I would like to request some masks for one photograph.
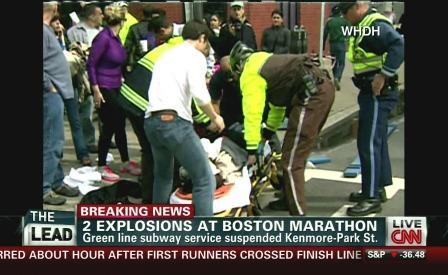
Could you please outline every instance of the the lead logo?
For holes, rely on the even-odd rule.
[[[426,246],[427,228],[426,217],[387,217],[387,241],[386,245],[391,246]]]

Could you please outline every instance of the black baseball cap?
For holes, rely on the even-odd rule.
[[[349,9],[357,3],[355,2],[343,2],[338,4],[339,10],[340,10],[342,14],[346,14]]]

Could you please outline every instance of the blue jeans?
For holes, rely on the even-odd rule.
[[[83,132],[81,127],[80,118],[78,107],[78,98],[76,88],[75,90],[75,94],[74,98],[64,100],[65,107],[67,112],[67,117],[69,121],[73,141],[77,158],[79,160],[85,157],[89,157],[89,153],[85,142]]]
[[[92,145],[96,145],[95,131],[95,127],[93,124],[93,110],[94,112],[93,96],[87,96],[84,101],[85,102],[80,103],[79,108],[79,116],[80,118],[83,131],[83,135],[85,140],[85,143],[90,146]]]
[[[388,149],[388,137],[387,133],[388,125],[388,116],[395,106],[398,100],[398,90],[390,90],[387,95],[373,96],[371,88],[365,88],[365,90],[361,90],[358,96],[359,110],[359,122],[357,142],[358,152],[360,157],[362,181],[362,193],[371,198],[379,198],[379,188],[387,186],[392,184],[392,175],[391,166]]]
[[[153,116],[145,120],[145,133],[151,145],[154,161],[154,176],[153,199],[153,204],[164,204],[169,203],[169,199],[173,183],[173,175],[174,157],[178,160],[181,165],[186,169],[193,183],[193,201],[196,216],[213,216],[213,202],[216,183],[208,161],[208,158],[203,148],[199,138],[195,132],[191,123],[177,116],[172,121],[162,121],[160,116]]]
[[[330,51],[332,56],[336,57],[336,62],[333,68],[333,71],[334,79],[340,81],[344,70],[345,64],[345,60],[346,44],[343,42],[333,42],[332,44],[331,42],[331,47]]]
[[[55,189],[61,185],[64,177],[64,173],[60,162],[63,156],[64,138],[64,125],[63,118],[64,106],[62,98],[59,94],[50,92],[48,92],[43,94],[43,193],[44,195],[49,192],[52,188]]]

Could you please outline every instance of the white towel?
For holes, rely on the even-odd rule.
[[[83,195],[84,195],[93,190],[99,189],[99,187],[91,185],[97,181],[101,181],[101,175],[97,170],[96,172],[96,167],[84,167],[76,169],[71,168],[69,175],[64,177],[63,182],[69,186],[73,188],[78,188]]]

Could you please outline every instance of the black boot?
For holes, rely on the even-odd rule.
[[[268,206],[271,210],[282,211],[288,211],[289,209],[288,204],[286,198],[287,197],[283,197],[276,201],[271,201],[268,205]]]
[[[361,192],[354,192],[350,194],[349,199],[350,202],[360,202],[366,198]],[[381,200],[381,202],[385,202],[387,201],[387,197],[385,188],[384,187],[379,189],[379,196]]]
[[[382,210],[381,205],[381,201],[380,199],[376,199],[370,198],[371,199],[366,199],[362,201],[357,203],[355,206],[348,208],[347,213],[348,216],[365,216],[373,213],[377,213],[381,211]]]

